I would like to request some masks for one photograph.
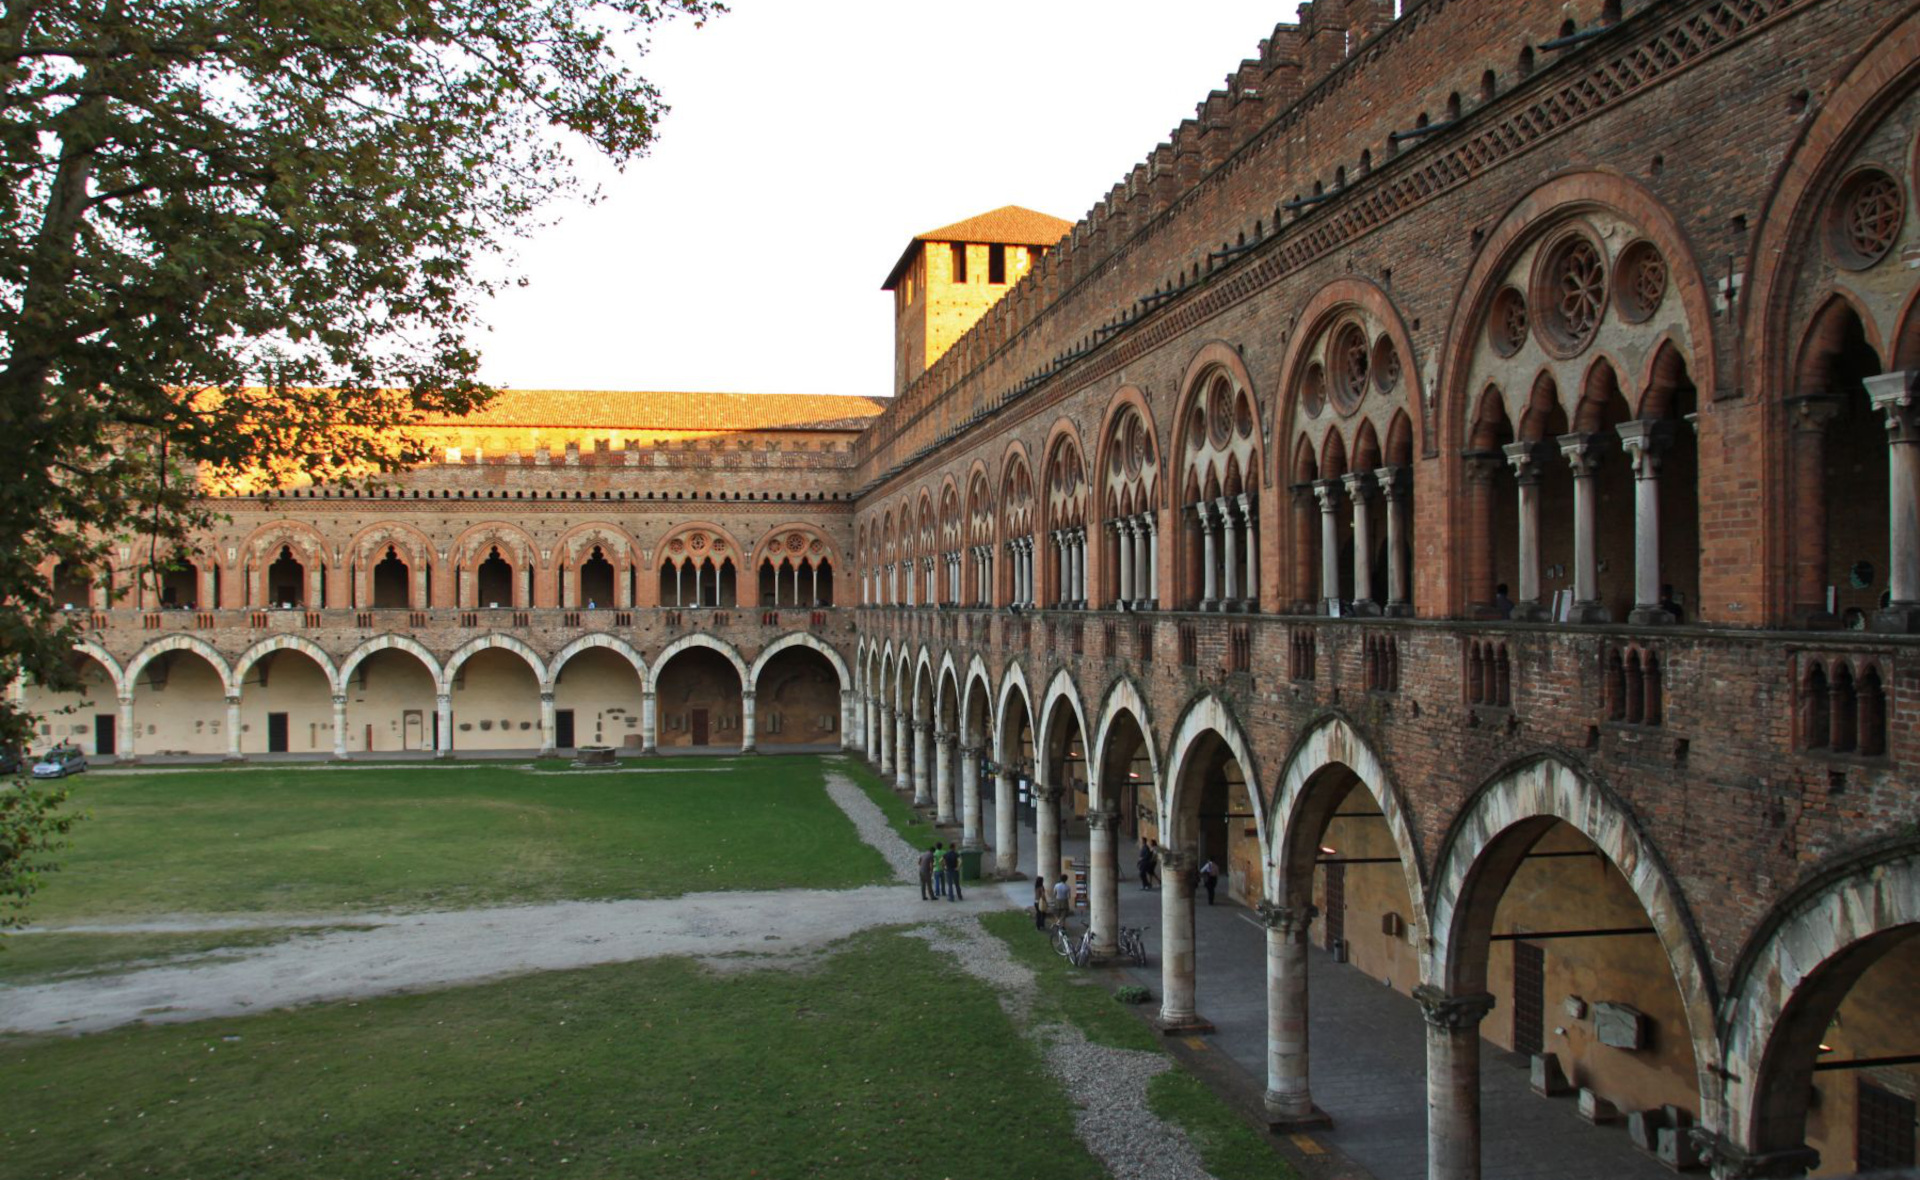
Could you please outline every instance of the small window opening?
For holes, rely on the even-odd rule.
[[[988,283],[996,285],[1000,285],[1006,283],[1006,249],[1004,245],[994,244],[989,246],[988,257]]]
[[[965,243],[950,243],[951,257],[951,281],[955,284],[964,284],[968,281],[966,247]]]

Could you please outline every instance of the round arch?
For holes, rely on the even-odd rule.
[[[770,660],[781,652],[796,647],[810,648],[824,655],[835,669],[842,691],[851,691],[854,686],[853,677],[844,659],[836,649],[807,632],[791,632],[766,644],[753,661],[742,683],[756,691],[761,672]]]
[[[438,692],[444,681],[442,665],[430,650],[409,636],[392,633],[371,637],[358,646],[340,662],[337,683],[343,689],[360,663],[380,651],[391,649],[405,651],[419,659],[429,673]]]
[[[154,658],[172,651],[190,651],[202,657],[210,664],[221,679],[224,695],[232,697],[237,695],[237,680],[226,658],[215,648],[204,640],[192,635],[174,634],[158,639],[144,647],[128,661],[121,682],[122,693],[131,692],[139,674]]]
[[[1160,805],[1160,784],[1164,782],[1160,753],[1154,740],[1150,712],[1144,695],[1130,676],[1122,675],[1114,681],[1105,694],[1092,742],[1089,760],[1090,810],[1107,810],[1106,785],[1102,775],[1114,724],[1123,712],[1131,715],[1142,735],[1154,784],[1155,807]]]
[[[331,693],[337,695],[344,692],[345,680],[331,656],[317,644],[303,636],[291,634],[282,634],[263,640],[249,648],[232,665],[232,683],[238,685],[243,683],[248,670],[261,659],[277,651],[296,650],[308,656],[318,665],[326,677]]]
[[[753,683],[750,667],[734,646],[723,639],[703,633],[689,633],[665,646],[655,659],[644,681],[645,692],[656,693],[658,679],[673,657],[691,648],[702,647],[717,652],[733,665],[742,686],[747,687]]]
[[[94,660],[106,670],[114,686],[116,697],[125,696],[132,682],[130,676],[125,674],[119,662],[103,647],[88,639],[79,639],[72,644],[72,648]]]
[[[1427,912],[1425,876],[1408,806],[1374,750],[1345,716],[1335,713],[1317,720],[1298,738],[1284,765],[1266,813],[1271,817],[1272,843],[1268,845],[1267,900],[1279,905],[1287,899],[1280,895],[1292,866],[1288,859],[1292,850],[1289,838],[1296,824],[1303,821],[1303,803],[1317,776],[1330,767],[1343,767],[1353,774],[1380,808],[1397,851],[1413,913],[1423,917]]]
[[[1920,927],[1920,847],[1909,844],[1880,849],[1836,865],[1778,905],[1738,963],[1725,1006],[1725,1132],[1743,1148],[1760,1153],[1798,1148],[1804,1131],[1806,1067],[1782,1059],[1795,1054],[1809,1065],[1833,1013],[1802,1010],[1814,1003],[1807,993],[1829,971],[1852,977],[1878,956],[1856,953],[1904,936],[1899,929]],[[1818,1007],[1838,1009],[1838,995]],[[1790,1125],[1770,1125],[1783,1117]]]
[[[1687,1020],[1702,1105],[1702,1122],[1715,1125],[1718,1083],[1712,1071],[1720,1059],[1715,1013],[1717,995],[1710,962],[1679,887],[1626,805],[1602,785],[1555,755],[1538,754],[1508,767],[1480,789],[1457,816],[1441,848],[1428,896],[1430,925],[1423,981],[1452,995],[1483,992],[1482,982],[1471,975],[1483,970],[1496,905],[1474,905],[1480,891],[1495,881],[1502,892],[1521,855],[1555,821],[1565,823],[1593,843],[1622,875],[1654,927]]]
[[[1169,773],[1161,786],[1162,798],[1161,814],[1164,846],[1176,848],[1195,834],[1185,831],[1182,810],[1186,803],[1183,781],[1198,741],[1209,733],[1219,738],[1242,769],[1253,805],[1257,838],[1261,847],[1268,847],[1268,818],[1258,784],[1262,779],[1245,732],[1228,704],[1213,693],[1205,693],[1188,703],[1176,724],[1167,759]]]
[[[626,642],[613,635],[598,632],[580,636],[566,645],[552,659],[542,682],[549,685],[557,683],[562,668],[574,656],[589,648],[603,648],[611,650],[622,656],[633,668],[643,685],[648,682],[648,668],[645,660],[639,651]]]
[[[467,660],[482,651],[497,648],[509,650],[522,657],[532,670],[541,693],[552,692],[552,681],[548,678],[546,662],[526,643],[511,635],[500,633],[490,633],[475,638],[458,648],[448,657],[437,686],[438,693],[443,696],[451,693],[453,680],[459,669]]]

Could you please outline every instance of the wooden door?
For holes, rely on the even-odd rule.
[[[95,737],[95,756],[110,756],[116,754],[117,740],[117,716],[113,714],[100,714],[95,717],[94,729]]]
[[[695,746],[707,746],[709,742],[709,712],[705,709],[692,709],[690,715],[691,744]]]
[[[268,753],[288,753],[289,745],[288,713],[268,713]]]
[[[558,710],[555,715],[556,747],[560,749],[571,749],[575,747],[575,715],[573,710]]]

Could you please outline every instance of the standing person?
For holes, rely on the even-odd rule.
[[[1497,584],[1493,605],[1496,612],[1501,619],[1510,619],[1515,608],[1515,604],[1509,594],[1509,587],[1505,582]]]
[[[943,852],[944,842],[936,842],[931,852],[932,862],[933,899],[944,899],[946,892],[946,873]]]
[[[944,864],[949,900],[955,903],[963,900],[960,878],[960,859],[957,845],[949,845],[944,855]]]
[[[1067,922],[1070,910],[1071,890],[1067,876],[1062,873],[1053,889],[1055,915],[1058,922],[1063,925]]]
[[[933,870],[935,855],[933,849],[922,853],[918,861],[918,870],[921,892],[923,900],[935,900],[933,890]]]
[[[1218,870],[1214,861],[1209,858],[1200,870],[1201,881],[1206,891],[1209,906],[1213,905],[1215,900],[1215,893],[1218,881]]]
[[[1137,869],[1142,891],[1151,889],[1157,865],[1151,841],[1143,836],[1137,859]]]
[[[1036,929],[1045,931],[1049,912],[1049,903],[1048,892],[1044,878],[1036,874],[1034,882],[1034,912]]]

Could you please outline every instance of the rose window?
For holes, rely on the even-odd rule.
[[[1616,298],[1622,318],[1632,323],[1640,323],[1651,317],[1663,301],[1668,282],[1668,270],[1663,257],[1652,244],[1644,241],[1633,244],[1622,254]]]
[[[1607,280],[1604,257],[1597,246],[1583,236],[1573,236],[1562,242],[1551,254],[1536,289],[1538,317],[1547,328],[1551,344],[1568,356],[1586,347],[1597,333],[1607,298]]]
[[[1223,446],[1228,442],[1233,425],[1233,414],[1228,386],[1224,380],[1214,383],[1210,392],[1207,412],[1213,441],[1216,446]]]
[[[1383,334],[1374,344],[1372,359],[1372,373],[1377,388],[1384,393],[1393,390],[1400,380],[1402,373],[1399,355],[1391,339]]]
[[[1869,170],[1856,175],[1843,186],[1836,211],[1833,232],[1835,251],[1846,265],[1856,268],[1871,266],[1885,256],[1897,241],[1903,223],[1904,201],[1898,184],[1890,175],[1877,170]]]
[[[1525,300],[1518,289],[1508,286],[1496,296],[1488,323],[1489,343],[1496,353],[1503,357],[1515,355],[1525,344],[1529,326],[1529,319]]]
[[[1337,408],[1342,414],[1350,413],[1356,408],[1366,391],[1369,372],[1369,346],[1364,334],[1357,325],[1349,325],[1336,336],[1328,358],[1328,365],[1333,381],[1332,393]]]

